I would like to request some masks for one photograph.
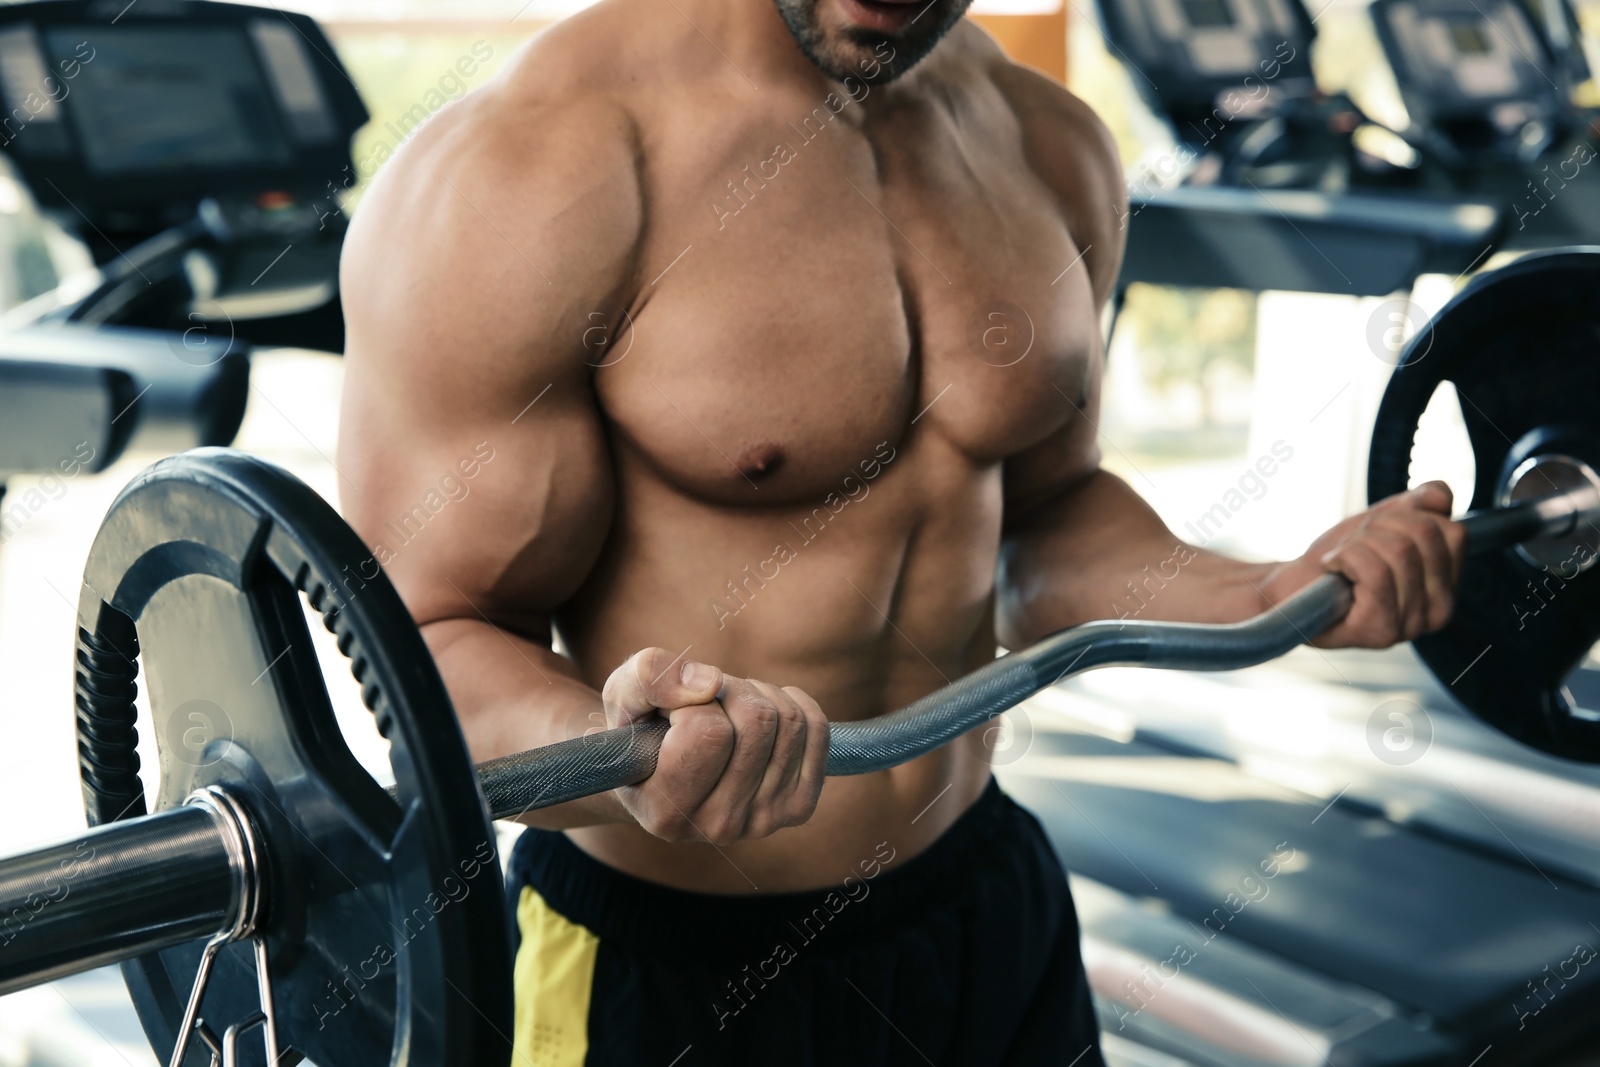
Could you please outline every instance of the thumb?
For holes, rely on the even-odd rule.
[[[641,650],[614,671],[606,682],[602,695],[609,718],[621,725],[653,717],[658,710],[668,711],[709,703],[718,697],[724,682],[722,670],[693,660],[681,660],[682,652],[676,655],[662,648],[653,647]]]
[[[1371,510],[1403,508],[1409,507],[1432,512],[1449,517],[1453,507],[1453,492],[1447,483],[1441,480],[1431,480],[1379,501]]]

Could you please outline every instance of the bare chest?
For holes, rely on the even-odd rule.
[[[668,480],[698,496],[725,502],[807,499],[887,441],[898,443],[912,434],[937,435],[976,465],[989,466],[1042,440],[1075,416],[1098,333],[1082,250],[1067,231],[1056,196],[1033,175],[1004,110],[960,116],[930,104],[863,118],[861,105],[836,97],[739,123],[711,136],[684,131],[679,147],[656,146],[647,270],[631,306],[594,315],[595,387],[613,430]]]

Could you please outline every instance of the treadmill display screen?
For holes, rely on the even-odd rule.
[[[1181,0],[1185,16],[1190,25],[1197,28],[1231,27],[1236,23],[1225,0]]]
[[[1451,23],[1450,34],[1457,51],[1464,55],[1483,55],[1490,52],[1490,45],[1481,25],[1475,22],[1456,21]]]
[[[94,50],[72,85],[72,115],[89,170],[106,175],[198,168],[244,167],[290,163],[293,154],[279,123],[275,101],[249,38],[241,30],[218,28],[189,29],[87,26],[48,29],[45,47],[53,60],[67,59],[85,39]]]

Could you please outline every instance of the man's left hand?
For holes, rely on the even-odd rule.
[[[1346,617],[1310,643],[1317,646],[1383,648],[1442,628],[1454,608],[1465,543],[1464,529],[1450,518],[1453,496],[1445,482],[1431,481],[1384,500],[1365,511],[1340,522],[1318,538],[1303,556],[1274,569],[1260,589],[1272,604],[1284,600],[1324,572],[1343,573],[1354,585],[1354,602]]]

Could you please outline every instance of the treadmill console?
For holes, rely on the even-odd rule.
[[[346,178],[351,137],[368,116],[331,44],[311,18],[277,9],[187,0],[121,0],[50,0],[0,7],[0,148],[9,156],[41,205],[60,209],[110,232],[149,233],[192,217],[205,198],[253,199],[265,191],[284,190],[309,197]]]
[[[337,297],[338,262],[346,221],[337,195],[354,182],[351,139],[369,117],[332,44],[310,17],[269,6],[174,0],[43,0],[0,7],[0,146],[38,203],[81,238],[101,268],[103,281],[93,293],[39,313],[49,320],[188,332],[200,324],[219,336],[262,344],[287,344],[341,351],[344,325]]]
[[[1561,86],[1568,73],[1552,54],[1551,46],[1523,3],[1512,0],[1374,0],[1369,9],[1414,126],[1435,130],[1463,159],[1498,156],[1533,158],[1557,136],[1567,105]]]
[[[1106,35],[1115,52],[1130,65],[1133,83],[1148,97],[1153,108],[1173,121],[1180,137],[1189,140],[1209,140],[1218,124],[1255,118],[1276,105],[1280,96],[1302,96],[1312,88],[1310,45],[1316,31],[1299,0],[1100,0],[1099,8]]]
[[[1567,85],[1574,88],[1594,77],[1586,50],[1583,27],[1570,0],[1520,0],[1530,18],[1550,47],[1558,68],[1564,71]]]

